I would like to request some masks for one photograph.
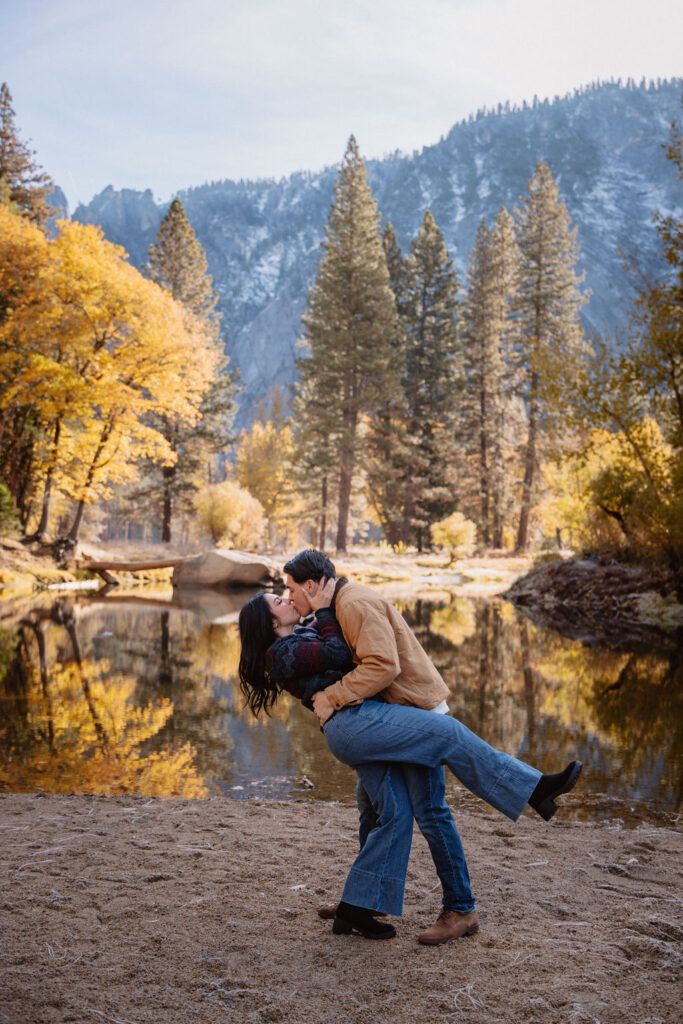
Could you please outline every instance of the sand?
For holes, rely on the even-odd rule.
[[[455,812],[466,847],[481,921],[480,934],[438,947],[420,946],[416,936],[437,917],[441,898],[426,844],[416,835],[407,883],[405,907],[395,939],[379,942],[356,936],[335,936],[315,908],[337,897],[356,848],[356,814],[352,806],[309,801],[153,800],[143,797],[8,795],[0,796],[1,891],[0,1022],[31,1024],[70,1022],[141,1024],[192,1022],[285,1022],[289,1024],[374,1024],[463,1020],[477,1024],[560,1024],[656,1024],[680,1022],[683,923],[681,889],[683,838],[675,830],[647,825],[628,830],[618,819],[596,824],[562,822],[560,812],[550,824],[526,815],[514,825],[498,814]]]

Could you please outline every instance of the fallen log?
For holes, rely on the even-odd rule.
[[[76,566],[80,569],[95,572],[109,586],[119,585],[116,577],[112,575],[112,571],[131,572],[168,568],[176,568],[191,556],[184,556],[175,558],[128,561],[124,562],[115,560],[94,560],[86,558],[76,559]]]
[[[132,572],[166,568],[173,568],[196,556],[182,556],[178,557],[160,560],[149,560],[122,562],[114,560],[96,561],[85,558],[75,560],[78,568],[99,573],[108,570]]]

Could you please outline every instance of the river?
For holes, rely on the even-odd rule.
[[[251,592],[235,594],[187,592],[170,601],[168,594],[136,597],[62,597],[49,604],[44,596],[0,632],[0,789],[6,791],[105,794],[135,792],[153,796],[353,799],[354,773],[331,758],[314,716],[285,695],[269,717],[255,721],[243,708],[236,672],[239,655],[236,614]],[[397,604],[450,687],[450,712],[494,745],[551,772],[577,756],[586,763],[582,778],[563,815],[588,819],[620,818],[629,824],[644,819],[670,820],[681,801],[683,690],[683,656],[647,650],[612,651],[588,646],[536,627],[502,599],[465,599],[455,590]],[[449,799],[454,806],[486,808],[449,777]]]

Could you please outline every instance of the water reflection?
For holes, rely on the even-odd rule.
[[[308,794],[325,799],[352,799],[354,775],[330,756],[313,715],[286,696],[268,719],[256,722],[243,711],[236,674],[239,649],[235,615],[250,593],[235,595],[187,595],[183,602],[64,599],[49,608],[36,608],[0,636],[0,788],[10,791],[118,793],[132,791],[158,796],[202,796],[219,792],[235,796]],[[452,713],[496,746],[552,771],[577,755],[586,762],[580,815],[596,816],[675,811],[681,800],[683,657],[593,649],[532,626],[504,601],[471,601],[449,594],[398,605],[450,686]],[[451,800],[465,799],[461,790],[452,783]]]

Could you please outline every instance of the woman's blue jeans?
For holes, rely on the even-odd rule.
[[[408,827],[406,805],[411,803],[403,772],[398,773],[390,762],[436,770],[446,764],[465,787],[514,821],[518,818],[541,776],[541,772],[492,747],[453,717],[372,699],[334,714],[323,727],[327,744],[336,757],[356,770],[378,814],[379,824],[369,835],[351,870],[342,898],[347,902],[390,913],[400,913],[412,833],[412,810]],[[444,857],[452,857],[458,846],[465,865],[460,839],[456,845],[447,845]]]

